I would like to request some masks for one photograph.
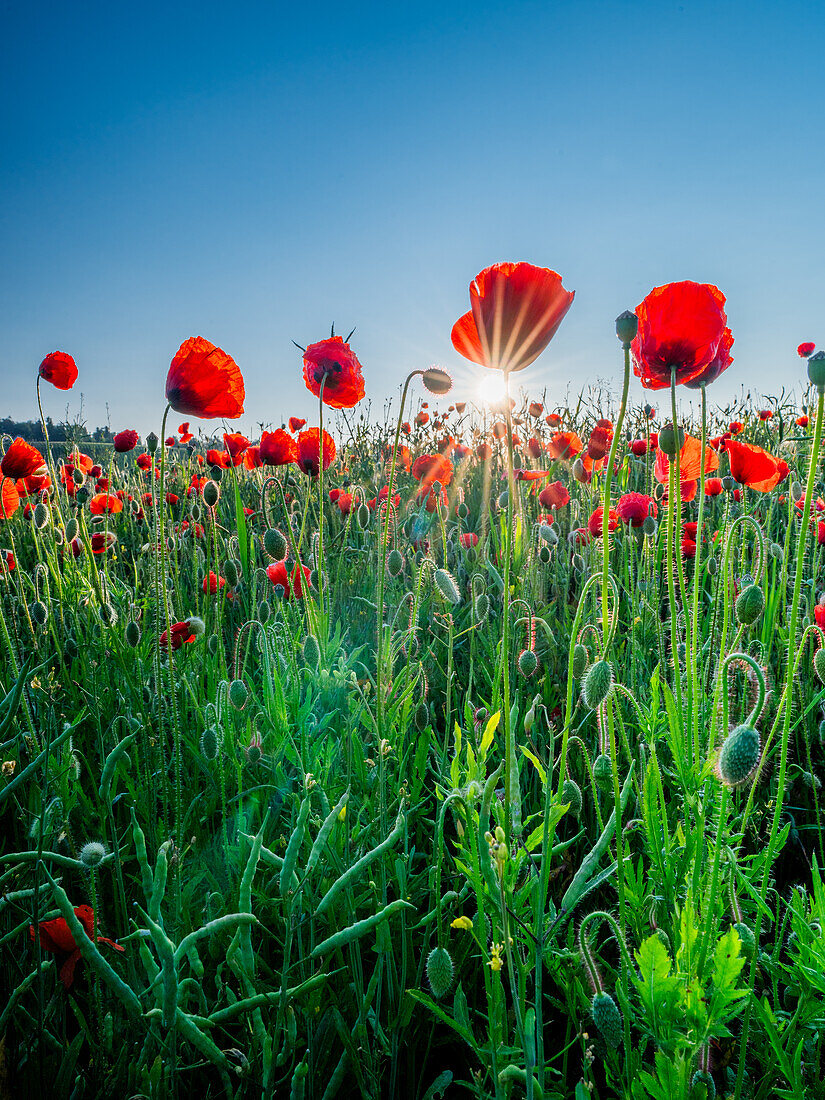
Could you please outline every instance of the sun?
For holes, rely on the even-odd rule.
[[[506,394],[506,390],[503,373],[499,371],[489,371],[480,381],[475,389],[480,403],[492,407],[503,405]]]

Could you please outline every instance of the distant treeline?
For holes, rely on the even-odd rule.
[[[56,423],[48,416],[46,422],[49,439],[54,442],[99,443],[111,443],[113,435],[107,427],[98,427],[91,431],[84,425],[66,421]],[[43,429],[40,420],[13,421],[9,416],[0,421],[0,434],[8,434],[14,438],[21,437],[30,442],[44,441]]]

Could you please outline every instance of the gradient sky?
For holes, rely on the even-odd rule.
[[[735,363],[713,390],[725,400],[744,386],[769,394],[801,383],[805,370],[794,349],[802,339],[825,343],[823,303],[825,140],[821,63],[825,48],[825,6],[816,2],[581,2],[289,4],[237,3],[2,3],[0,155],[0,415],[33,416],[36,367],[56,347],[76,357],[81,377],[69,395],[44,387],[47,414],[84,409],[87,424],[119,428],[159,429],[167,364],[184,338],[201,334],[233,355],[246,377],[247,413],[235,426],[256,434],[258,423],[316,414],[291,339],[305,344],[351,328],[375,416],[409,370],[438,362],[457,374],[456,398],[472,396],[472,371],[450,346],[451,323],[469,307],[468,284],[481,268],[499,260],[525,260],[558,270],[577,297],[554,341],[528,374],[532,390],[546,388],[551,403],[599,378],[618,384],[621,360],[612,320],[658,284],[681,279],[715,282],[727,296]]]

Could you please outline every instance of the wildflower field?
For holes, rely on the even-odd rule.
[[[318,401],[315,424],[295,418],[252,441],[226,423],[245,414],[242,371],[226,350],[193,336],[158,373],[158,434],[141,439],[127,424],[93,454],[48,441],[43,406],[79,378],[72,355],[55,351],[32,374],[44,439],[2,439],[0,520],[0,1097],[461,1098],[689,1100],[823,1097],[825,1012],[825,837],[820,809],[825,735],[825,492],[822,463],[825,357],[810,342],[788,350],[794,396],[717,405],[711,383],[736,367],[723,294],[712,284],[670,282],[616,319],[616,401],[601,408],[591,391],[570,408],[519,387],[519,372],[541,357],[574,301],[556,272],[524,264],[496,264],[477,275],[451,341],[478,377],[500,384],[486,405],[460,400],[441,367],[413,371],[386,424],[371,423],[357,409],[366,393],[386,397],[349,342],[334,334],[295,353],[296,369]]]

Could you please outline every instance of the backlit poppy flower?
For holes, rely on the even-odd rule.
[[[249,446],[249,440],[240,433],[224,433],[223,438],[226,450],[234,461],[236,459],[244,453]]]
[[[13,552],[8,549],[0,549],[0,574],[9,573],[13,572],[16,568],[16,561]]]
[[[409,472],[411,468],[412,456],[410,449],[403,445],[399,445],[396,456],[397,463],[400,463],[405,471]]]
[[[820,546],[825,546],[825,521],[819,520],[817,523],[817,544]]]
[[[181,444],[186,444],[194,437],[190,431],[190,425],[188,421],[180,424],[178,430]]]
[[[588,528],[591,535],[595,538],[601,538],[603,533],[603,507],[598,507],[592,513],[588,521]],[[617,529],[619,521],[619,517],[616,511],[611,509],[609,513],[608,522],[608,530],[611,532]]]
[[[115,535],[111,532],[98,532],[91,535],[90,541],[93,554],[98,555],[105,554],[107,550],[114,546],[117,540]]]
[[[303,428],[306,424],[306,420],[295,416],[289,418],[289,429],[293,434]]]
[[[814,353],[816,345],[812,342],[804,342],[798,345],[797,352],[800,357],[809,358]]]
[[[334,503],[337,502],[343,491],[342,489],[336,487],[330,490],[328,494],[330,501]]]
[[[730,434],[734,435],[738,434],[742,432],[744,428],[744,423],[736,421],[731,421],[728,428]]]
[[[589,528],[578,528],[571,531],[569,538],[570,542],[575,546],[584,546],[591,542],[593,537],[588,529]]]
[[[507,373],[523,369],[535,360],[547,346],[556,332],[573,301],[574,293],[564,290],[561,277],[557,272],[522,262],[495,264],[479,273],[470,285],[471,310],[460,318],[453,327],[451,336],[453,345],[459,353],[473,362]]]
[[[77,964],[81,957],[81,952],[65,919],[61,917],[39,923],[37,934],[42,950],[60,956],[65,956],[60,965],[58,973],[64,988],[68,989],[72,985]],[[91,940],[94,936],[94,910],[88,904],[73,909],[86,934]],[[98,935],[95,942],[104,943],[123,953],[125,948],[104,936]],[[29,938],[33,943],[36,935],[34,925],[29,924]]]
[[[492,455],[492,448],[489,443],[483,442],[478,445],[476,449],[476,454],[479,460],[484,462],[489,461]]]
[[[636,439],[630,442],[630,449],[632,454],[637,457],[642,457],[647,454],[648,448],[648,441],[645,439]]]
[[[389,496],[389,489],[388,485],[383,485],[376,498],[367,501],[367,505],[370,510],[374,511],[377,504],[382,503],[387,501]],[[400,504],[400,494],[394,494],[393,499],[393,504],[396,509]]]
[[[534,437],[531,437],[527,443],[527,451],[535,460],[542,456],[544,450],[541,441]]]
[[[171,647],[173,651],[177,651],[184,644],[189,644],[195,641],[197,634],[190,620],[186,620],[172,624],[171,629]],[[168,647],[168,636],[165,629],[160,636],[159,641],[161,649],[166,650]]]
[[[297,459],[297,448],[296,441],[283,429],[279,428],[272,432],[263,432],[261,436],[260,449],[260,458],[265,465],[276,466],[288,465]]]
[[[612,439],[612,430],[602,426],[597,425],[593,430],[590,437],[587,450],[589,456],[593,459],[600,459],[606,456],[610,447]]]
[[[726,448],[730,463],[730,474],[740,485],[744,485],[759,492],[769,492],[787,475],[788,469],[786,464],[757,445],[742,441],[732,439],[727,441]]]
[[[543,413],[543,405],[538,402],[531,402],[528,408],[528,412],[531,417],[538,418]]]
[[[14,481],[4,477],[0,479],[0,518],[7,519],[18,509],[20,502],[20,496]]]
[[[145,471],[151,469],[153,462],[153,456],[147,453],[143,453],[137,457],[136,464],[140,469]]]
[[[429,421],[429,414],[425,412],[421,411],[416,415],[415,420],[416,425],[421,427],[425,426]]]
[[[201,337],[191,337],[182,344],[171,363],[166,382],[166,398],[172,408],[178,412],[206,419],[220,418],[235,419],[242,415],[244,408],[245,388],[240,370],[232,358],[222,350]]]
[[[477,534],[473,532],[468,532],[466,533],[462,533],[459,538],[460,544],[466,549],[477,546],[479,539]]]
[[[323,382],[323,403],[335,409],[352,408],[364,397],[365,391],[361,364],[348,344],[339,336],[335,336],[308,346],[303,357],[304,377],[307,388],[317,397],[321,395],[321,386]]]
[[[551,427],[561,425],[561,418],[559,414],[555,413],[550,413],[545,418],[546,423]]]
[[[705,460],[703,469],[701,454],[701,441],[691,436],[686,435],[679,457],[680,480],[684,483],[697,481],[702,475],[714,472],[719,466],[719,458],[711,448],[707,447],[705,453]],[[654,475],[661,484],[667,485],[669,480],[669,457],[662,451],[657,449],[656,461],[654,467]]]
[[[730,352],[734,339],[730,330],[726,326],[715,357],[694,379],[684,382],[687,388],[696,389],[711,384],[734,362]]]
[[[681,539],[680,546],[682,556],[687,559],[695,558],[697,547],[696,542],[686,536]]]
[[[513,470],[514,481],[531,481],[540,480],[549,476],[549,471],[532,470],[519,468]]]
[[[4,476],[13,480],[24,479],[32,475],[44,465],[45,461],[39,450],[18,436],[10,445],[0,461],[0,470]]]
[[[809,419],[807,415],[804,415],[797,418],[795,422],[798,427],[804,428],[809,425]]]
[[[773,412],[770,410],[760,410],[758,415],[761,422],[767,421],[773,418]]]
[[[179,499],[178,495],[171,492],[167,492],[165,496],[166,503],[171,507],[175,506],[179,503]]]
[[[717,478],[709,478],[705,480],[705,495],[709,497],[714,497],[720,495],[723,491],[723,485],[721,479]]]
[[[216,595],[219,588],[224,588],[227,584],[226,579],[218,575],[213,571],[209,571],[208,576],[204,576],[202,587],[204,594]]]
[[[115,434],[113,438],[113,446],[116,453],[126,453],[135,448],[139,440],[138,432],[131,429],[127,429]]]
[[[89,510],[92,515],[119,514],[123,509],[123,503],[117,496],[104,493],[99,493],[93,497],[89,503]]]
[[[322,449],[319,442],[319,428],[311,428],[300,433],[297,440],[297,454],[295,462],[304,473],[313,478],[318,476],[320,467],[319,463],[321,449],[323,452],[323,467],[325,471],[336,458],[336,447],[332,438],[324,429]]]
[[[353,503],[353,498],[351,494],[347,493],[339,493],[335,501],[343,515],[349,515],[351,511]]]
[[[437,481],[443,486],[449,485],[453,475],[453,464],[448,458],[439,454],[421,455],[412,466],[412,475],[419,483],[418,496],[422,497],[433,485]]]
[[[653,289],[636,309],[639,325],[637,334],[631,345],[635,373],[645,388],[658,389],[670,386],[673,371],[677,385],[696,379],[716,357],[726,329],[725,297],[715,285],[684,281],[671,283]]]
[[[28,496],[31,497],[45,492],[49,490],[52,484],[50,476],[45,472],[33,474],[26,478],[17,480],[15,484],[21,498]]]
[[[825,607],[821,603],[817,603],[814,608],[814,616],[816,624],[822,629],[825,630]]]
[[[61,390],[67,390],[71,389],[78,376],[78,371],[74,359],[67,353],[57,351],[45,357],[39,367],[39,376]]]
[[[623,494],[617,502],[616,511],[621,521],[633,528],[641,527],[648,515],[657,516],[657,505],[650,496],[636,492]]]
[[[173,435],[165,438],[165,446],[168,448],[172,448],[176,446],[177,442],[177,438]]]
[[[570,497],[569,493],[563,483],[557,480],[544,487],[539,494],[539,503],[545,508],[557,508],[562,507],[569,503]]]
[[[287,574],[287,568],[284,560],[270,564],[265,570],[274,588],[279,585],[284,589],[284,599],[290,599],[293,594],[298,598],[303,598],[303,587],[302,582],[309,584],[310,571],[308,567],[304,566],[299,569],[298,564],[294,566],[291,577]],[[303,578],[300,574],[303,570]]]
[[[584,444],[578,435],[572,431],[559,432],[554,435],[547,446],[548,455],[554,460],[568,460],[573,458],[583,450]]]
[[[222,469],[228,469],[232,463],[231,457],[228,451],[220,451],[214,448],[209,448],[206,453],[206,460],[209,465],[218,467]]]
[[[420,503],[423,499],[425,510],[430,514],[434,513],[436,509],[440,504],[445,510],[448,506],[448,500],[446,492],[442,489],[440,494],[436,492],[435,488],[431,488],[428,493],[424,490],[418,490],[417,499]]]
[[[243,455],[243,464],[246,469],[257,469],[262,467],[263,463],[260,456],[260,445],[250,445],[245,451]]]

